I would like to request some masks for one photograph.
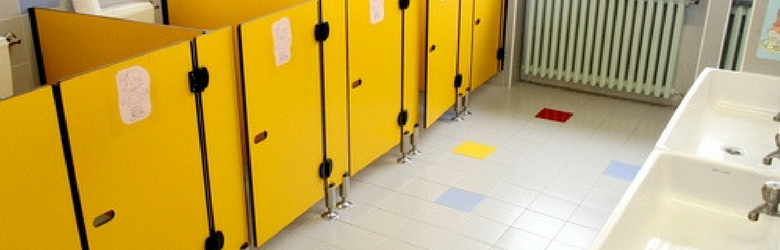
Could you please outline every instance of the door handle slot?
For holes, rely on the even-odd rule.
[[[93,225],[96,229],[97,228],[106,224],[111,221],[115,218],[115,211],[113,210],[109,210],[109,211],[98,216],[93,220]]]
[[[362,79],[359,79],[355,81],[352,84],[352,88],[354,89],[361,86],[362,84]]]

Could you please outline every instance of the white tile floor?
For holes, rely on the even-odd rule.
[[[328,222],[318,218],[324,207],[319,203],[264,245],[261,249],[276,250],[334,249],[349,250],[403,250],[407,249],[456,250],[577,250],[587,249],[631,182],[602,174],[613,160],[641,167],[673,112],[672,108],[616,99],[530,84],[517,84],[509,92],[504,88],[486,85],[472,95],[472,110],[474,114],[460,124],[441,119],[432,129],[423,132],[420,145],[423,155],[416,157],[413,163],[405,165],[396,164],[397,150],[393,150],[354,177],[351,197],[356,207],[341,211],[341,220]],[[453,187],[484,195],[484,199],[470,214],[434,202],[442,193]],[[498,149],[484,161],[450,152],[465,139],[494,146]],[[573,112],[574,116],[566,124],[533,118],[544,107]]]

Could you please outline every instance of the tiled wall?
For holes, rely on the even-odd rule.
[[[0,36],[4,35],[9,32],[13,33],[22,40],[21,44],[10,47],[11,53],[12,69],[14,88],[14,94],[20,94],[35,89],[39,84],[33,41],[31,33],[29,18],[27,14],[27,8],[32,7],[58,8],[67,10],[71,10],[72,6],[70,0],[0,0]],[[133,1],[135,0],[100,0],[101,5],[104,6],[124,2]]]

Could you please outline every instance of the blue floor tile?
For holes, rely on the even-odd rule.
[[[610,165],[604,172],[604,174],[610,176],[631,181],[635,178],[640,169],[640,167],[620,162],[616,161],[612,161]]]
[[[450,188],[438,198],[435,202],[438,204],[442,205],[458,210],[469,213],[474,210],[475,207],[485,199],[485,195],[480,194],[456,188]]]

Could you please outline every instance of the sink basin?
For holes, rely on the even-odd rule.
[[[656,150],[650,156],[636,179],[610,217],[594,243],[591,249],[611,250],[640,249],[687,249],[728,250],[739,249],[780,250],[780,218],[767,216],[762,214],[757,222],[752,222],[747,219],[748,212],[758,205],[763,203],[760,190],[765,181],[779,177],[759,169],[692,157],[676,152]]]
[[[682,152],[700,157],[743,165],[767,169],[762,163],[762,158],[777,148],[774,137],[780,128],[780,123],[773,121],[773,117],[780,112],[780,78],[762,75],[712,69],[706,69],[697,80],[670,121],[655,148]],[[732,153],[725,152],[728,147]]]

